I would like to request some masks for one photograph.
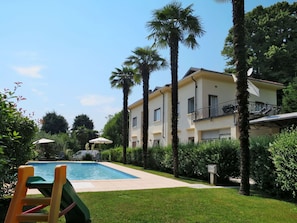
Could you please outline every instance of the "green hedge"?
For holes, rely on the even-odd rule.
[[[296,196],[297,188],[297,130],[292,128],[276,136],[263,136],[250,139],[250,176],[256,183],[257,188],[274,195],[287,196],[289,191],[291,195]],[[219,140],[194,144],[179,144],[179,174],[182,176],[199,178],[204,180],[208,179],[207,164],[217,164],[219,177],[218,182],[226,181],[230,177],[237,177],[240,175],[239,170],[239,142],[236,140]],[[154,147],[148,149],[149,168],[165,172],[172,173],[172,153],[171,146],[165,147]],[[127,163],[135,165],[142,166],[142,148],[127,148]],[[101,152],[103,160],[122,162],[122,147]]]
[[[279,189],[276,183],[276,176],[275,167],[272,161],[272,155],[269,149],[270,144],[274,142],[275,136],[258,136],[260,137],[251,138],[250,143],[250,176],[256,183],[257,188],[261,190],[269,193],[274,194],[278,193]]]
[[[280,186],[281,190],[289,193],[295,198],[297,194],[297,132],[296,128],[288,129],[277,136],[275,140],[271,145],[269,149],[271,153],[274,166],[276,170],[276,183]]]
[[[198,144],[183,144],[179,145],[179,174],[183,176],[200,178],[203,179],[208,179],[207,164],[218,164],[219,181],[226,181],[230,175],[235,177],[239,176],[239,169],[238,150],[239,146],[238,141],[232,140],[217,140],[219,141],[206,142]],[[154,147],[148,149],[148,167],[151,169],[172,173],[172,154],[171,145],[166,147]],[[142,148],[127,148],[127,164],[131,164],[139,166],[142,166]],[[103,151],[101,155],[103,160],[111,161],[122,162],[122,148],[120,147],[109,150]]]

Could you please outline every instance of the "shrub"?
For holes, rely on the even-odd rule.
[[[17,109],[17,102],[25,99],[19,96],[15,96],[15,92],[20,83],[16,83],[16,86],[13,91],[7,90],[6,89],[4,93],[0,92],[0,161],[0,198],[6,195],[10,195],[13,191],[16,180],[17,170],[18,166],[23,164],[31,158],[32,154],[32,145],[31,143],[33,136],[37,129],[35,123],[23,114],[21,109]]]
[[[291,128],[286,130],[277,136],[273,144],[270,145],[269,151],[271,152],[273,163],[276,169],[276,182],[280,185],[281,190],[286,191],[290,193],[296,198],[297,186],[297,157],[297,132],[296,128]]]
[[[164,147],[156,146],[148,149],[148,166],[151,170],[152,169],[165,172],[172,173],[172,150],[171,146]]]
[[[143,166],[142,152],[142,148],[136,147],[138,148],[127,148],[127,163],[130,164],[136,165],[139,166]]]
[[[82,158],[82,160],[87,161],[92,161],[94,159],[92,155],[88,153],[86,153]]]
[[[218,141],[205,142],[198,144],[179,144],[179,174],[183,176],[200,178],[204,179],[208,179],[208,175],[207,164],[217,164],[218,168],[219,177],[218,181],[222,182],[228,180],[230,176],[236,177],[239,176],[239,161],[238,157],[239,145],[238,141],[234,140],[216,140]],[[166,147],[154,147],[148,148],[148,168],[165,172],[172,173],[172,150],[170,145]],[[143,166],[142,159],[142,148],[127,148],[127,164],[131,164],[139,166]],[[122,161],[122,148],[114,148],[116,149],[107,150],[102,152],[102,159],[105,160],[120,162]]]
[[[214,140],[216,141],[205,142],[198,144],[194,148],[194,156],[195,160],[194,167],[194,173],[203,179],[207,179],[208,175],[207,164],[216,164],[218,169],[218,176],[219,174],[218,181],[220,182],[229,181],[229,177],[239,177],[239,142],[236,140]]]
[[[256,183],[256,187],[261,190],[269,193],[273,194],[277,193],[276,176],[275,167],[273,163],[269,149],[270,144],[274,142],[275,136],[261,136],[255,137],[250,139],[250,176]]]

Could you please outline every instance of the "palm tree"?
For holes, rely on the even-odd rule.
[[[137,70],[131,67],[129,67],[123,66],[122,69],[118,68],[115,68],[115,71],[113,71],[109,79],[112,87],[119,88],[123,90],[123,127],[122,132],[123,136],[123,163],[126,164],[126,151],[128,143],[128,94],[130,93],[131,87],[138,83],[139,83],[139,79],[137,76]]]
[[[240,141],[240,148],[241,153],[240,166],[241,182],[240,186],[239,193],[243,195],[249,195],[250,193],[249,174],[250,170],[249,163],[250,159],[249,152],[249,117],[248,102],[249,94],[247,90],[248,89],[246,69],[246,58],[245,39],[244,16],[244,0],[232,0],[233,8],[234,39],[234,51],[236,63],[237,83],[237,95],[239,120],[238,120],[240,135],[239,139]]]
[[[173,172],[175,177],[178,177],[178,116],[177,112],[178,96],[178,63],[179,41],[192,49],[199,46],[196,40],[196,36],[200,37],[204,32],[201,25],[198,17],[193,15],[192,4],[185,8],[182,8],[181,3],[174,2],[167,5],[163,8],[158,10],[153,11],[153,19],[146,24],[151,32],[147,39],[154,39],[154,44],[161,47],[165,47],[169,46],[170,50],[171,81],[172,89],[172,112],[171,116],[172,122],[172,140],[173,162]]]
[[[238,116],[238,123],[240,135],[239,137],[240,143],[240,169],[241,181],[240,185],[239,194],[246,195],[250,195],[250,186],[249,182],[250,168],[249,140],[249,122],[248,97],[249,99],[246,69],[247,71],[246,62],[245,33],[244,14],[244,0],[232,0],[233,12],[233,35],[234,55],[236,63],[237,87]],[[226,0],[216,0],[222,2],[226,2]]]
[[[143,85],[143,127],[142,131],[143,131],[142,137],[143,161],[143,166],[145,170],[148,167],[147,164],[148,131],[148,121],[149,123],[148,115],[148,111],[149,83],[150,73],[154,71],[158,70],[167,66],[166,60],[160,57],[156,49],[154,49],[151,47],[147,47],[141,48],[139,47],[132,51],[134,54],[127,58],[126,65],[132,65],[136,67],[140,72],[142,77]]]

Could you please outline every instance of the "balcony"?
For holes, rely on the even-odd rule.
[[[229,101],[218,104],[217,106],[207,107],[202,108],[198,109],[191,114],[191,117],[192,121],[197,121],[199,120],[211,118],[225,116],[234,114],[238,112],[237,109],[238,105],[235,99],[231,101]],[[280,107],[276,105],[268,104],[260,102],[249,102],[248,106],[250,115],[250,119],[252,119],[264,116],[279,114],[280,112]]]

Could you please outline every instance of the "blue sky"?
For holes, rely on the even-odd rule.
[[[107,0],[43,0],[12,0],[10,1],[0,1],[0,92],[5,88],[13,89],[15,82],[23,82],[22,86],[17,90],[17,94],[27,98],[17,105],[25,110],[28,115],[34,113],[33,119],[37,120],[42,118],[47,112],[55,112],[60,115],[64,116],[71,128],[74,119],[77,115],[84,114],[88,115],[95,125],[95,129],[100,131],[104,127],[108,116],[114,114],[122,109],[122,91],[110,87],[109,77],[116,67],[120,67],[125,60],[136,47],[150,46],[153,42],[146,39],[149,34],[145,24],[152,19],[152,10],[161,8],[172,1],[165,0]],[[198,40],[200,47],[194,50],[181,46],[179,57],[179,80],[190,67],[203,68],[221,72],[225,66],[225,60],[220,54],[229,29],[232,25],[232,7],[230,2],[224,3],[218,3],[214,0],[182,0],[183,8],[193,3],[194,14],[199,17],[206,33]],[[167,70],[157,71],[151,74],[150,83],[150,88],[153,89],[157,86],[162,86],[171,82],[169,67]],[[246,0],[246,13],[259,5],[268,6],[276,3],[276,0]],[[133,88],[129,98],[129,105],[142,97],[142,85]],[[165,59],[169,60],[169,48],[158,51]]]

